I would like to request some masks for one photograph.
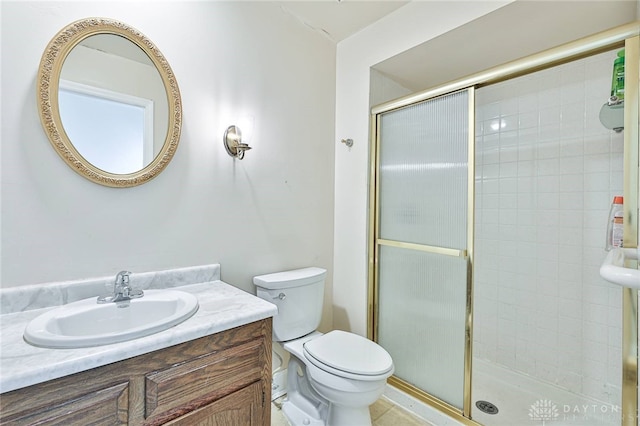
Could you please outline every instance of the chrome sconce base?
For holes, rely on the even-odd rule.
[[[230,125],[226,130],[224,134],[223,141],[226,150],[229,155],[240,160],[244,158],[244,152],[252,148],[247,144],[242,142],[242,134],[240,128],[234,125]]]

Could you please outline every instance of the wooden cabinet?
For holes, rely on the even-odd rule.
[[[80,373],[6,393],[0,396],[0,425],[161,425],[261,425],[270,425],[271,373],[271,317],[237,328]]]

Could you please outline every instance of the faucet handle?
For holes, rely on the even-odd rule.
[[[123,284],[129,284],[129,280],[131,272],[129,271],[124,270],[119,272],[116,276],[115,283],[116,285]]]
[[[103,304],[101,303],[120,302],[127,301],[134,298],[141,298],[145,293],[141,290],[133,290],[130,286],[130,278],[131,272],[124,270],[119,272],[116,276],[113,288],[113,295],[99,296],[96,303]],[[118,307],[123,307],[119,305]],[[128,306],[127,302],[126,306]]]

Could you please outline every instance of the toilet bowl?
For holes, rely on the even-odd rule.
[[[305,268],[297,270],[259,276],[254,278],[258,296],[275,303],[279,310],[273,324],[273,336],[291,356],[289,362],[287,376],[287,396],[281,409],[292,425],[331,426],[365,426],[371,424],[368,406],[377,400],[383,393],[387,378],[394,372],[391,356],[380,346],[368,339],[352,333],[336,330],[323,334],[315,330],[319,323],[322,307],[325,270],[320,268]]]

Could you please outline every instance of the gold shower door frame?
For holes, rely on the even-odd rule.
[[[640,137],[640,21],[631,23],[566,44],[534,55],[505,64],[459,80],[383,104],[372,108],[370,122],[370,154],[368,274],[368,337],[377,342],[379,247],[385,245],[432,252],[447,255],[465,257],[468,262],[465,327],[464,380],[462,411],[395,376],[389,379],[390,384],[465,424],[478,425],[471,417],[472,399],[471,391],[472,369],[473,301],[473,256],[475,193],[475,100],[474,89],[492,84],[610,50],[625,47],[625,56],[624,179],[624,247],[638,248],[638,223],[640,150],[638,146]],[[469,90],[468,194],[467,233],[467,250],[455,250],[381,239],[379,231],[379,185],[380,119],[382,114],[458,91]],[[623,291],[622,393],[622,426],[638,426],[638,291],[626,287]],[[627,267],[638,268],[638,261],[627,263]]]
[[[374,314],[377,318],[378,299],[377,294],[378,282],[377,278],[378,254],[380,246],[387,246],[465,259],[467,264],[465,312],[464,383],[463,403],[464,407],[463,412],[470,413],[470,398],[466,398],[471,389],[470,375],[471,359],[471,324],[472,314],[471,309],[473,249],[474,233],[473,221],[475,198],[475,170],[474,166],[475,150],[475,90],[473,86],[456,91],[434,96],[408,105],[430,101],[445,95],[456,93],[467,92],[467,107],[468,111],[467,128],[468,135],[467,140],[467,222],[466,249],[458,249],[399,241],[380,238],[378,226],[380,217],[379,203],[375,203],[375,220],[370,225],[376,227],[372,230],[375,236],[373,251],[375,260],[369,266],[375,268],[375,274],[370,270],[369,277],[375,276],[374,285],[375,291],[371,292],[372,288],[370,284],[369,321],[368,336],[377,342],[378,336],[377,322],[372,321]],[[429,403],[458,418],[462,419],[460,410],[454,406],[433,396],[421,389],[393,375],[388,381],[394,386]],[[375,194],[374,199],[379,200],[378,172],[380,165],[380,139],[378,129],[380,129],[381,112],[375,116],[375,126],[371,132],[375,136],[375,159],[372,172],[375,176]]]

